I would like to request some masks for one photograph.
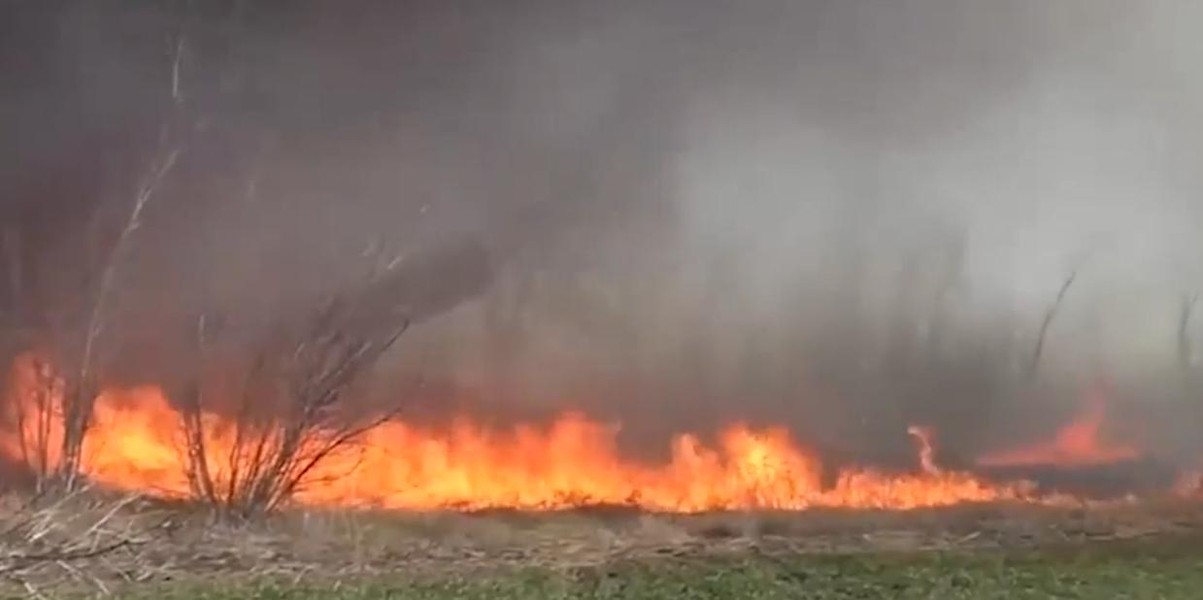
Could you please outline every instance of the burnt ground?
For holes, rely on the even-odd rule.
[[[596,508],[549,513],[503,511],[416,513],[372,511],[292,510],[253,524],[219,524],[203,510],[142,499],[113,500],[83,495],[51,503],[28,504],[9,498],[0,523],[0,572],[10,589],[43,594],[59,588],[101,591],[200,581],[272,580],[297,585],[390,577],[400,573],[412,580],[475,576],[533,567],[557,571],[588,569],[615,563],[722,558],[1002,550],[1061,547],[1113,541],[1203,540],[1203,503],[1168,498],[1057,506],[1009,504],[972,505],[900,512],[828,510],[677,515],[649,514],[623,508]]]

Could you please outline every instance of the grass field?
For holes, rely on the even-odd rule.
[[[301,598],[338,600],[401,599],[447,600],[458,599],[491,600],[549,598],[572,599],[833,599],[965,599],[1072,598],[1195,599],[1203,597],[1203,540],[1174,540],[1170,543],[1156,542],[1093,545],[1015,553],[984,551],[969,553],[928,553],[917,555],[869,554],[782,557],[748,556],[739,558],[637,561],[563,570],[534,568],[467,577],[448,576],[420,582],[405,582],[400,573],[370,582],[322,586],[277,584],[153,586],[127,597],[210,600]]]
[[[176,599],[303,598],[336,600],[397,599],[581,599],[758,598],[762,599],[993,598],[1203,598],[1203,507],[1196,502],[1140,503],[1062,508],[1019,505],[980,505],[916,511],[820,511],[652,515],[629,510],[596,509],[555,513],[490,512],[473,514],[352,511],[289,511],[250,525],[214,524],[203,512],[143,502],[117,504],[88,498],[35,510],[18,506],[0,512],[0,597]]]

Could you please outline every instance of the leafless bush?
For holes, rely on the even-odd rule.
[[[219,514],[242,518],[263,514],[284,504],[306,485],[314,483],[337,456],[347,469],[355,468],[354,448],[361,435],[392,417],[396,410],[356,410],[349,406],[353,385],[388,351],[412,322],[443,312],[474,296],[489,280],[491,269],[487,253],[475,243],[452,243],[427,254],[385,261],[368,260],[378,266],[361,282],[345,286],[300,322],[287,319],[264,337],[251,341],[252,352],[246,361],[245,342],[232,344],[233,350],[226,354],[217,342],[218,328],[212,318],[198,318],[195,339],[199,369],[179,395],[187,475],[193,496],[218,509]],[[223,386],[233,372],[239,374],[237,384]]]
[[[189,480],[194,496],[219,509],[222,514],[243,518],[267,512],[283,504],[314,477],[315,468],[331,456],[346,451],[360,435],[389,418],[392,412],[361,418],[344,409],[349,386],[387,351],[410,323],[406,317],[365,322],[354,302],[339,298],[328,303],[295,333],[286,330],[271,336],[252,361],[228,431],[207,413],[204,382],[194,381],[185,392],[181,410]],[[198,324],[198,344],[203,358],[210,347],[210,328],[203,318]]]
[[[19,358],[13,366],[7,400],[16,434],[20,457],[34,479],[35,491],[40,494],[45,492],[57,467],[57,456],[62,436],[62,409],[63,389],[62,380],[49,362],[35,355],[30,354]]]

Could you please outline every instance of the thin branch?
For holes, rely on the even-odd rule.
[[[13,555],[4,558],[11,563],[0,567],[1,574],[26,566],[30,563],[60,561],[75,561],[93,558],[108,554],[120,549],[140,545],[138,541],[127,539],[123,539],[94,549],[75,551],[68,551],[54,550],[44,553]]]
[[[1068,292],[1076,280],[1078,272],[1075,268],[1063,283],[1057,295],[1055,300],[1046,312],[1039,331],[1036,343],[1029,366],[1028,373],[1029,382],[1035,377],[1042,357],[1048,331],[1053,321],[1060,309]]]
[[[68,489],[73,487],[79,466],[79,454],[83,435],[90,417],[92,371],[97,340],[101,332],[109,299],[115,281],[119,263],[132,236],[140,227],[144,210],[167,175],[175,165],[180,153],[180,147],[175,147],[168,151],[164,157],[153,166],[140,187],[122,230],[106,259],[92,304],[85,330],[85,338],[79,365],[78,380],[66,399],[62,467]]]
[[[208,452],[206,447],[202,414],[203,392],[200,381],[195,381],[185,392],[183,415],[186,448],[188,455],[188,476],[194,493],[200,495],[207,501],[212,502],[216,500],[216,493],[208,462]],[[206,357],[207,347],[207,320],[203,314],[198,318],[196,335],[198,370],[203,373],[207,363]]]
[[[305,483],[307,477],[321,462],[338,450],[345,447],[368,432],[395,418],[401,409],[396,409],[357,427],[348,428],[337,434],[296,469],[289,477],[284,487],[285,495],[281,500],[285,499]]]

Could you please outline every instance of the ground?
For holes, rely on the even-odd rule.
[[[10,505],[0,526],[4,542],[0,573],[7,582],[0,596],[171,598],[328,598],[332,600],[504,598],[1203,598],[1203,505],[1178,501],[1149,501],[1070,507],[986,505],[903,512],[828,511],[691,515],[651,515],[624,509],[596,509],[546,514],[497,511],[476,514],[293,510],[256,524],[216,524],[201,511],[140,500],[115,501],[80,498],[48,505]]]
[[[717,559],[631,561],[563,571],[536,568],[472,578],[454,577],[422,582],[391,580],[330,586],[260,583],[256,585],[180,587],[143,590],[135,597],[172,599],[301,598],[340,600],[364,600],[375,598],[443,600],[462,599],[493,600],[543,598],[576,599],[716,599],[745,598],[793,600],[912,598],[921,599],[1122,598],[1198,599],[1203,592],[1203,545],[1168,552],[1141,545],[1109,545],[1099,548],[1017,553],[941,553],[916,555],[872,554],[779,557],[757,556]]]

